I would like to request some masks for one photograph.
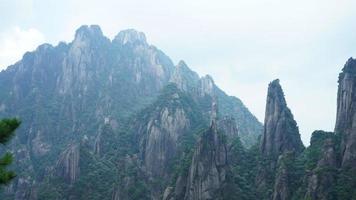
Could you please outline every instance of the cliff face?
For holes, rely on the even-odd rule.
[[[270,83],[268,89],[266,108],[265,114],[264,129],[261,146],[261,152],[264,156],[276,158],[280,155],[286,152],[290,151],[300,153],[304,148],[300,136],[297,125],[290,110],[287,106],[282,89],[279,83],[278,79]]]
[[[189,200],[197,200],[218,199],[222,199],[222,187],[226,179],[226,174],[228,169],[227,160],[227,154],[226,139],[223,134],[219,133],[214,120],[212,124],[208,131],[204,132],[194,152],[188,178],[186,194],[184,199]]]
[[[339,84],[337,98],[337,113],[335,129],[335,133],[341,135],[341,147],[342,167],[351,167],[355,168],[356,164],[356,102],[356,59],[350,58],[347,62],[339,75]]]
[[[196,108],[194,102],[177,89],[174,85],[167,86],[163,93],[159,98],[160,100],[144,111],[143,116],[139,119],[137,119],[140,142],[140,151],[144,164],[146,170],[149,176],[159,178],[168,178],[169,174],[169,169],[175,158],[181,154],[179,146],[183,138],[189,134],[191,129],[194,129],[195,123],[198,120],[205,120],[200,116],[193,116],[189,113],[194,111],[199,113],[199,110],[195,110]]]

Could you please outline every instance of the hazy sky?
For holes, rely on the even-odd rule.
[[[71,41],[77,28],[83,24],[99,24],[105,35],[112,38],[122,29],[133,28],[145,32],[149,42],[162,50],[173,59],[176,64],[181,59],[201,75],[211,74],[218,85],[229,94],[241,98],[247,107],[263,122],[268,82],[279,77],[286,96],[287,102],[292,111],[299,126],[304,143],[308,145],[311,132],[316,129],[333,130],[336,112],[337,77],[339,72],[348,58],[356,55],[356,0],[221,0],[217,1],[203,0],[114,0],[110,1],[76,0],[0,0],[0,70],[20,59],[24,52],[35,49],[38,45],[45,42],[55,44],[61,41]]]

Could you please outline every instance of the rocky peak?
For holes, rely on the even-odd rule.
[[[214,92],[215,84],[212,77],[209,75],[205,75],[205,76],[201,78],[200,83],[200,95],[203,96],[208,95],[213,96]]]
[[[338,85],[337,108],[337,113],[335,129],[335,133],[341,135],[341,148],[342,166],[356,166],[356,103],[356,59],[350,58],[346,63],[342,71],[339,75]]]
[[[140,44],[147,45],[146,37],[144,33],[142,32],[137,31],[133,29],[125,29],[127,30],[120,31],[116,36],[113,41],[123,45],[130,44]]]
[[[342,70],[343,72],[352,73],[356,73],[356,59],[355,59],[351,57],[347,60],[347,61]]]
[[[185,62],[181,60],[176,67],[172,76],[170,80],[170,82],[175,83],[179,89],[183,91],[190,92],[192,91],[194,87],[196,87],[199,80],[199,75],[195,72],[190,69]]]
[[[76,30],[75,37],[74,41],[83,41],[92,40],[96,40],[100,39],[105,38],[105,37],[102,32],[101,28],[97,25],[93,25],[87,26],[89,25],[82,25],[81,27]]]
[[[287,106],[283,91],[279,83],[279,79],[273,81],[269,84],[267,98],[264,127],[264,132],[261,145],[261,151],[263,155],[267,156],[271,156],[276,158],[283,153],[289,151],[300,153],[304,147],[302,143],[297,125],[290,110]]]

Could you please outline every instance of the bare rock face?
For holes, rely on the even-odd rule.
[[[264,132],[261,145],[261,151],[264,156],[272,157],[277,158],[281,154],[288,151],[296,152],[300,153],[304,148],[302,143],[297,125],[290,110],[287,106],[282,89],[279,83],[279,79],[273,81],[269,84],[268,91],[264,127]]]
[[[59,159],[57,163],[56,170],[57,174],[59,177],[63,177],[67,183],[72,184],[78,179],[80,172],[79,164],[80,152],[80,145],[76,144],[72,144],[74,145],[71,145],[61,154]]]
[[[217,199],[221,199],[221,189],[224,184],[226,180],[226,173],[228,169],[227,158],[227,149],[225,140],[224,135],[219,134],[215,123],[214,120],[209,130],[204,133],[199,141],[194,153],[189,173],[186,192],[184,200],[200,200]]]
[[[354,167],[355,169],[356,163],[356,59],[350,58],[347,62],[339,75],[339,83],[337,101],[337,113],[335,129],[335,133],[341,135],[341,147],[342,167]]]
[[[197,121],[202,122],[204,120],[193,100],[180,91],[174,84],[171,84],[166,87],[155,103],[140,113],[134,123],[133,130],[136,132],[139,151],[139,157],[142,162],[142,168],[149,183],[149,189],[153,199],[161,199],[167,185],[173,176],[173,166],[176,165],[177,159],[184,157],[184,143],[188,138],[193,140],[192,131],[197,127]]]
[[[195,91],[198,84],[199,84],[199,80],[200,78],[198,74],[190,69],[184,61],[180,61],[176,67],[174,72],[170,80],[170,82],[175,83],[179,89],[185,92],[193,92]]]
[[[165,169],[176,155],[177,151],[177,142],[180,135],[185,134],[183,133],[189,129],[190,123],[187,117],[186,112],[181,108],[171,109],[167,108],[163,108],[159,114],[158,118],[153,118],[148,122],[147,129],[147,138],[145,146],[145,157],[144,161],[147,171],[153,176],[164,176],[166,171]]]

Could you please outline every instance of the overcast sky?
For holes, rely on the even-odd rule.
[[[292,111],[299,126],[304,144],[309,144],[311,132],[316,129],[333,130],[336,112],[337,77],[348,57],[356,56],[356,0],[221,0],[217,1],[201,0],[114,0],[110,1],[76,0],[0,0],[0,69],[4,69],[21,58],[26,51],[33,50],[40,44],[46,42],[56,45],[60,41],[71,41],[77,28],[84,24],[98,24],[109,38],[113,38],[120,30],[132,28],[145,32],[149,42],[164,51],[176,63],[183,59],[190,67],[201,75],[211,74],[218,86],[231,95],[238,96],[258,119],[263,123],[267,86],[272,79],[280,78],[288,104]]]

